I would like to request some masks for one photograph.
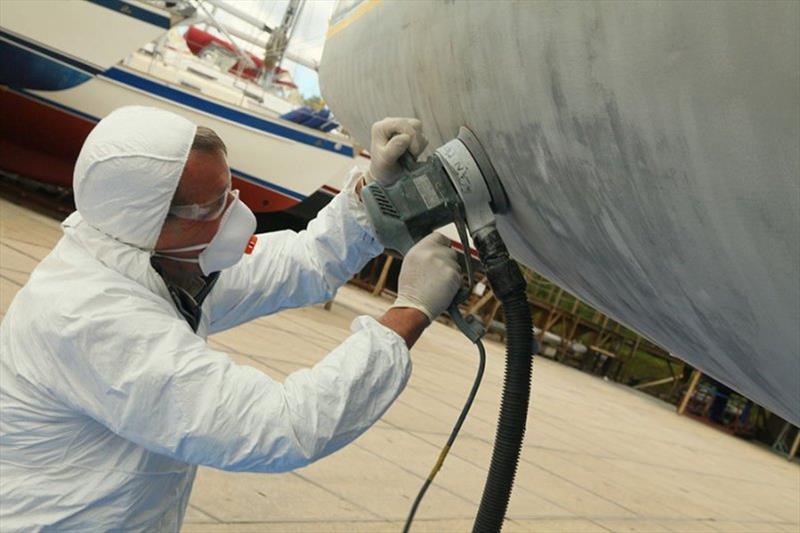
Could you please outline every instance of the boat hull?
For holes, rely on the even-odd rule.
[[[239,106],[204,93],[204,89],[218,89],[211,84],[170,82],[148,74],[146,61],[140,70],[127,65],[128,60],[139,59],[133,51],[166,32],[170,20],[133,0],[114,2],[95,0],[76,2],[44,0],[30,10],[24,2],[3,2],[0,24],[0,166],[4,171],[65,188],[71,187],[73,166],[86,135],[99,120],[118,107],[129,105],[157,106],[184,116],[195,123],[214,129],[226,143],[234,184],[241,192],[241,198],[257,213],[277,213],[293,207],[319,203],[306,200],[328,183],[341,184],[355,163],[354,147],[343,136],[334,136],[283,120],[278,117]],[[93,34],[93,27],[101,23],[125,38],[113,40],[108,46],[98,46],[100,36]],[[46,14],[45,32],[35,21]],[[104,7],[111,4],[123,6],[122,12]],[[53,20],[71,20],[73,24],[52,24]]]
[[[621,3],[511,2],[365,2],[333,19],[320,68],[322,93],[338,119],[359,142],[367,142],[371,123],[387,115],[420,117],[433,148],[455,136],[460,126],[468,125],[486,148],[510,198],[511,212],[498,223],[513,255],[598,309],[647,336],[685,360],[795,423],[800,422],[800,238],[800,56],[800,4],[795,2]]]
[[[4,125],[0,134],[0,169],[58,187],[71,188],[73,166],[84,140],[101,116],[122,105],[149,105],[161,107],[185,116],[196,123],[210,127],[219,133],[228,146],[231,171],[235,187],[240,189],[242,199],[257,213],[271,213],[285,210],[302,203],[317,191],[321,183],[340,181],[354,163],[350,157],[337,157],[331,162],[317,156],[318,149],[308,148],[312,154],[292,154],[286,145],[297,147],[292,141],[264,137],[257,132],[245,131],[235,125],[171,105],[143,93],[134,93],[104,81],[94,79],[73,90],[73,95],[49,93],[43,97],[34,92],[0,88],[0,115]],[[300,166],[310,161],[312,168]],[[90,110],[92,114],[84,113],[79,108]]]
[[[135,0],[84,0],[76,1],[54,0],[7,0],[0,3],[0,24],[4,33],[24,36],[29,44],[38,43],[48,49],[58,51],[64,64],[72,64],[72,59],[79,59],[78,68],[90,73],[105,70],[118,62],[131,51],[155,39],[171,27],[172,21],[169,12]]]

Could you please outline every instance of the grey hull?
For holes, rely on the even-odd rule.
[[[368,146],[370,125],[384,116],[415,116],[422,119],[433,148],[455,136],[460,125],[468,125],[486,147],[510,198],[513,211],[500,221],[502,233],[515,257],[617,320],[641,332],[685,360],[797,424],[800,417],[800,3],[558,2],[382,2],[332,23],[320,70],[322,94],[342,124],[362,143]]]

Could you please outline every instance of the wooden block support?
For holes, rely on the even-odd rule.
[[[484,321],[484,325],[487,330],[491,327],[492,322],[494,319],[502,303],[496,298],[495,301],[489,314],[485,317]]]
[[[487,292],[477,301],[469,308],[466,314],[469,315],[477,312],[483,307],[494,297],[494,293],[491,289],[487,289]]]
[[[603,349],[596,345],[590,345],[589,349],[600,354],[607,356],[607,357],[616,358],[616,354],[607,350]]]
[[[647,382],[639,384],[633,387],[634,389],[641,390],[647,388],[669,383],[675,381],[676,377],[667,377]]]
[[[799,427],[790,450],[787,457],[788,460],[793,460],[797,453],[800,446],[800,429]]]
[[[375,287],[372,292],[372,296],[380,296],[385,286],[390,269],[394,259],[394,257],[390,255],[387,255],[377,283]]]
[[[688,404],[691,398],[702,375],[701,371],[694,370],[687,390],[678,408],[677,413],[682,415],[685,411]]]
[[[574,337],[578,326],[581,321],[579,317],[573,316],[573,321],[567,336],[562,338],[562,341],[558,348],[555,358],[557,360],[561,360],[563,359],[573,343]]]

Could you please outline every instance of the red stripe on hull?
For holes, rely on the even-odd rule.
[[[293,198],[243,179],[233,175],[233,186],[240,190],[240,197],[243,202],[249,206],[254,213],[265,213],[282,211],[300,203],[297,199]]]
[[[71,188],[73,167],[85,139],[96,123],[90,121],[22,96],[0,87],[0,167],[10,172],[45,183]]]
[[[86,138],[96,123],[5,89],[0,87],[0,168],[21,176],[48,184],[71,188],[75,161]],[[298,204],[298,200],[268,188],[234,176],[234,185],[240,190],[241,198],[255,213],[279,212]]]
[[[456,249],[462,252],[464,251],[464,247],[461,243],[461,242],[454,240],[451,239],[451,246]],[[469,251],[471,256],[477,259],[479,258],[479,255],[476,249],[470,247]]]

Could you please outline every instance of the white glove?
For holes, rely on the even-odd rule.
[[[397,161],[404,152],[409,151],[415,158],[421,154],[428,142],[422,133],[422,123],[419,119],[407,118],[386,118],[373,124],[371,131],[371,145],[370,149],[371,161],[370,168],[366,176],[366,183],[376,180],[385,186],[391,185],[401,176],[402,169]]]
[[[431,322],[450,306],[461,285],[462,279],[461,267],[457,259],[457,252],[451,248],[449,239],[438,233],[433,233],[417,243],[404,257],[398,281],[398,296],[392,307],[409,307],[417,309],[425,314]]]

